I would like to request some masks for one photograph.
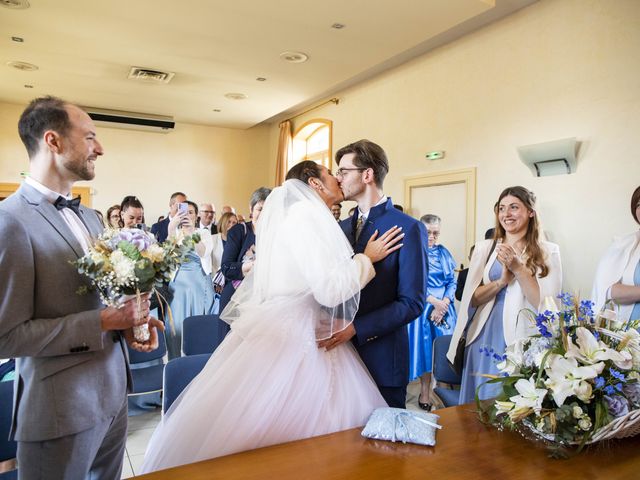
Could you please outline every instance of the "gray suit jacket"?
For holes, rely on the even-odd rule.
[[[55,207],[30,185],[23,184],[16,193],[0,203],[0,303],[0,358],[17,357],[17,370],[14,399],[13,432],[17,441],[44,441],[83,431],[116,414],[125,402],[129,375],[126,347],[119,332],[101,332],[99,311],[103,307],[96,292],[81,296],[76,293],[78,287],[91,285],[70,263],[83,255],[83,250]],[[81,206],[81,217],[93,237],[97,236],[102,228],[94,211]]]

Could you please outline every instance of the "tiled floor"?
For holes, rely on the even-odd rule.
[[[159,422],[161,417],[161,412],[159,408],[157,410],[139,415],[129,417],[129,424],[126,448],[126,454],[121,478],[129,478],[134,476],[138,473],[142,463],[147,445],[156,426]]]

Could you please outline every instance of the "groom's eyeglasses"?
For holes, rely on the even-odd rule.
[[[344,176],[346,172],[351,171],[362,171],[367,170],[368,167],[356,167],[352,168],[340,168],[335,172],[335,176],[340,176],[340,177]]]

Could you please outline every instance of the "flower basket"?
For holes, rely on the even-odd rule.
[[[614,310],[605,310],[597,315],[592,312],[592,302],[579,300],[568,294],[561,294],[562,308],[558,309],[552,299],[545,299],[545,309],[539,314],[530,313],[530,320],[536,324],[538,334],[520,339],[508,347],[498,367],[503,376],[493,376],[487,383],[501,383],[502,391],[495,400],[483,407],[477,393],[476,398],[481,420],[501,428],[506,427],[520,432],[526,437],[543,441],[553,448],[578,445],[578,451],[586,445],[609,439],[630,437],[640,433],[640,335],[637,330],[640,321],[619,322]]]

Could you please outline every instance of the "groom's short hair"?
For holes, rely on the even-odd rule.
[[[357,167],[370,168],[373,170],[376,186],[382,189],[384,180],[389,170],[388,160],[385,152],[380,146],[373,142],[365,139],[363,139],[345,146],[337,151],[335,157],[336,164],[340,164],[340,160],[344,155],[352,153],[355,154],[354,159],[354,163]]]
[[[28,155],[31,159],[38,152],[41,139],[45,131],[52,130],[64,137],[71,128],[71,122],[66,107],[68,103],[59,98],[51,96],[47,96],[33,99],[21,115],[18,125],[18,129],[20,137],[27,150]]]

